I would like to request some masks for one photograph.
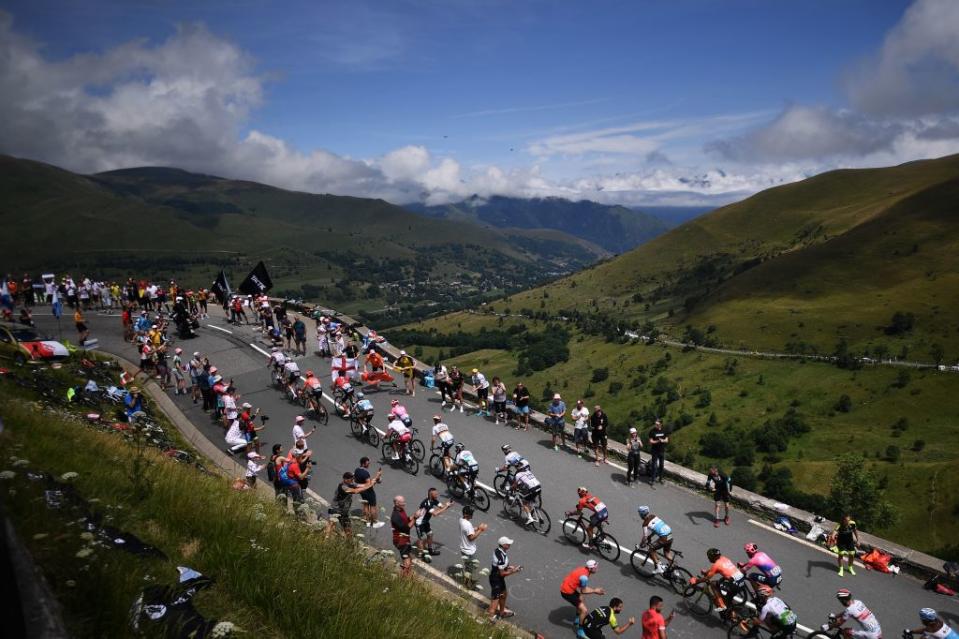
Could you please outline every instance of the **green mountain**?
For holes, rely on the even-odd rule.
[[[663,233],[669,228],[669,224],[652,215],[620,206],[602,204],[586,200],[576,202],[557,197],[525,199],[499,196],[484,198],[473,196],[459,203],[441,206],[407,205],[410,210],[440,219],[471,221],[481,225],[497,229],[515,228],[528,229],[554,229],[592,242],[613,253],[623,253]]]
[[[7,270],[47,269],[96,272],[173,274],[180,271],[209,282],[223,266],[238,279],[259,259],[266,259],[278,291],[296,297],[321,297],[352,311],[403,307],[400,316],[415,316],[420,310],[449,308],[572,272],[608,255],[601,247],[559,232],[485,230],[468,223],[426,218],[380,200],[294,192],[265,185],[158,167],[135,168],[84,176],[36,162],[0,155],[0,219],[5,230],[0,245]]]

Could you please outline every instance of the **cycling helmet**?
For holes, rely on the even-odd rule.
[[[530,467],[528,462],[524,459],[525,460],[520,461],[517,468],[518,472],[521,472],[529,469]]]
[[[637,511],[640,516],[644,518],[650,513],[650,509],[648,506],[642,505],[637,508]]]
[[[714,562],[721,557],[721,551],[716,548],[711,548],[706,551],[706,555],[709,561]]]
[[[930,622],[935,621],[938,617],[936,610],[929,608],[922,608],[919,612],[920,619],[924,622]]]
[[[278,352],[280,349],[281,348],[277,346],[273,346],[271,350],[273,351],[271,352]]]
[[[588,489],[586,487],[582,486],[581,486],[577,488],[577,493],[579,494],[588,493]]]
[[[365,394],[361,391],[357,391],[356,395],[357,399],[363,399],[365,396]]]
[[[756,591],[755,595],[757,599],[764,600],[773,595],[773,589],[769,586],[765,584],[758,584],[756,587]]]
[[[852,599],[852,593],[847,589],[843,588],[838,590],[836,594],[837,599],[841,600]]]
[[[394,399],[392,400],[391,401],[391,406],[395,406],[399,405],[399,400],[395,399]]]
[[[462,442],[457,442],[459,443],[456,443],[454,449],[458,452],[462,451],[465,447],[463,443]]]
[[[442,421],[442,417],[438,415],[434,415],[432,418],[434,422],[440,422]]]
[[[758,552],[758,546],[754,543],[751,542],[744,545],[744,550],[747,554],[751,556],[757,552]]]
[[[305,374],[306,377],[309,378],[314,376],[314,374],[312,370],[307,370]]]
[[[501,446],[501,449],[504,454],[510,452],[512,446],[508,443],[506,443]]]

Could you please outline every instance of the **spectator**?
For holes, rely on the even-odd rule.
[[[428,491],[427,496],[420,504],[415,516],[415,525],[417,533],[417,547],[423,557],[427,555],[433,556],[441,554],[433,545],[433,535],[431,527],[431,520],[433,516],[438,516],[447,510],[453,504],[452,500],[442,504],[438,497],[438,490],[432,486]]]
[[[648,435],[651,457],[649,467],[649,480],[651,487],[658,478],[661,484],[663,480],[662,474],[664,470],[665,452],[666,446],[669,442],[669,438],[663,429],[662,421],[658,418]]]
[[[407,395],[415,396],[414,375],[415,377],[415,361],[407,354],[405,350],[401,350],[399,356],[394,365],[396,369],[401,372],[404,378],[404,383],[405,391]]]
[[[640,452],[643,447],[642,441],[635,427],[629,428],[629,435],[626,442],[627,456],[627,485],[630,485],[632,481],[638,481],[641,458],[640,457]]]
[[[298,468],[293,468],[293,465],[288,457],[279,456],[278,460],[277,481],[282,491],[290,495],[295,502],[303,502],[303,497],[302,490],[299,484]]]
[[[479,416],[489,416],[489,397],[490,385],[485,376],[477,368],[473,368],[471,381],[475,389],[479,406],[476,415]]]
[[[506,409],[507,388],[500,378],[494,376],[491,387],[495,424],[503,423],[508,425],[508,417]]]
[[[294,340],[296,348],[296,352],[306,356],[306,326],[302,319],[298,315],[293,323]]]
[[[574,421],[574,431],[573,435],[577,456],[581,457],[588,449],[588,424],[590,417],[589,410],[585,408],[583,399],[579,399],[571,413],[571,417]]]
[[[280,460],[283,459],[281,444],[278,443],[273,445],[267,469],[267,474],[268,480],[272,482],[274,488],[275,494],[279,495],[283,488],[279,480],[278,472],[280,464]]]
[[[529,431],[529,419],[530,409],[529,405],[530,399],[530,394],[528,390],[521,381],[517,383],[512,395],[516,409],[525,431]],[[515,426],[518,430],[519,425]]]
[[[344,533],[349,537],[352,533],[352,528],[350,516],[353,495],[363,492],[371,488],[382,477],[382,468],[371,478],[368,474],[365,483],[357,483],[353,472],[345,472],[335,491],[332,504],[338,516],[339,521]]]
[[[718,527],[720,520],[719,515],[721,503],[725,509],[723,521],[726,525],[730,525],[729,508],[731,481],[728,476],[721,472],[716,466],[712,466],[708,472],[706,483],[706,490],[712,488],[714,495],[714,527]]]
[[[600,466],[600,452],[602,452],[602,463],[608,463],[607,456],[607,447],[608,417],[602,409],[600,405],[596,405],[590,419],[592,442],[595,453],[595,465]]]
[[[434,366],[434,382],[441,395],[441,408],[445,408],[448,400],[452,404],[453,399],[449,384],[449,374],[446,366],[440,362],[436,362]],[[375,352],[371,347],[371,354]]]
[[[394,496],[392,514],[390,519],[394,546],[400,554],[401,562],[400,574],[405,577],[410,577],[412,570],[412,559],[413,549],[410,536],[411,520],[405,510],[406,501],[402,495]]]
[[[641,618],[642,632],[642,639],[667,639],[667,628],[674,616],[674,612],[672,612],[664,619],[662,615],[663,603],[663,598],[653,595],[649,601],[649,608],[643,613]]]
[[[263,460],[263,457],[253,450],[247,453],[247,459],[246,482],[251,489],[255,488],[258,473],[264,468],[264,465],[259,463]]]
[[[553,397],[552,401],[548,408],[547,416],[545,420],[546,426],[550,429],[554,451],[559,451],[559,446],[557,441],[561,440],[563,447],[566,448],[565,435],[565,424],[564,420],[566,412],[566,405],[562,400],[561,395],[557,393]]]
[[[629,617],[624,625],[620,626],[616,616],[622,613],[624,606],[622,599],[614,596],[609,602],[609,606],[601,606],[591,611],[585,618],[582,628],[586,639],[604,639],[603,628],[608,624],[616,635],[621,635],[636,623],[635,617]]]
[[[78,307],[74,314],[74,320],[78,335],[78,342],[81,347],[84,345],[89,336],[89,331],[83,314],[81,308]]]
[[[381,478],[377,478],[371,486],[360,493],[360,496],[363,506],[365,525],[372,528],[377,529],[385,525],[385,522],[378,521],[378,509],[377,498],[374,487],[376,483],[381,483]],[[364,456],[359,460],[359,465],[354,471],[354,478],[357,484],[365,484],[371,477],[369,470],[371,461],[369,457]]]
[[[131,386],[125,396],[124,401],[125,412],[129,422],[133,422],[137,414],[143,412],[143,403],[139,388],[136,386]]]
[[[491,600],[488,612],[492,621],[514,616],[514,612],[506,607],[508,593],[505,578],[522,570],[522,566],[511,566],[509,558],[507,554],[514,540],[504,536],[499,538],[497,547],[494,552],[490,570],[489,579],[491,590]]]
[[[451,405],[451,410],[455,410],[456,404],[458,404],[461,413],[463,413],[463,389],[464,379],[463,375],[455,365],[450,369],[449,376],[450,389],[453,399]]]
[[[460,551],[465,560],[470,560],[475,556],[477,549],[475,541],[489,527],[484,522],[474,527],[472,521],[474,510],[472,506],[467,505],[463,507],[460,522]]]
[[[831,539],[837,550],[837,564],[839,577],[844,575],[844,559],[848,564],[848,569],[851,575],[855,576],[854,563],[857,549],[860,543],[856,523],[849,514],[845,514],[842,518],[831,535]]]

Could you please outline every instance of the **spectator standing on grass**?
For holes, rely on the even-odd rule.
[[[601,461],[603,464],[608,463],[607,457],[608,435],[608,417],[602,409],[600,405],[596,405],[590,418],[590,422],[592,441],[595,453],[595,465],[599,466]],[[602,452],[602,458],[600,461],[600,452]]]
[[[561,440],[562,446],[566,448],[565,433],[565,424],[566,406],[562,399],[560,394],[556,393],[553,397],[552,401],[548,407],[545,422],[552,435],[552,440],[554,451],[559,451],[559,446],[558,441]]]
[[[583,399],[578,399],[576,405],[570,415],[574,423],[574,429],[573,438],[578,458],[588,451],[589,444],[588,439],[588,423],[590,418],[590,414],[589,410],[585,408]]]
[[[648,436],[651,456],[649,466],[649,482],[652,487],[657,478],[662,484],[664,467],[666,446],[669,442],[669,436],[665,433],[661,420],[657,419]]]
[[[653,595],[649,601],[649,608],[643,613],[641,618],[642,632],[642,639],[667,639],[667,628],[674,616],[674,612],[671,612],[665,619],[662,615],[663,603],[663,598]]]
[[[634,481],[638,481],[641,460],[640,453],[643,447],[642,441],[635,427],[630,427],[629,434],[626,442],[627,456],[627,485],[629,485]]]
[[[528,390],[521,381],[517,383],[512,395],[519,418],[525,431],[529,431],[530,398],[530,394]],[[517,424],[516,429],[519,429],[519,424]]]
[[[405,577],[410,577],[412,573],[412,562],[413,550],[410,533],[412,521],[405,510],[406,502],[404,496],[398,495],[393,499],[393,509],[390,520],[392,530],[393,544],[399,553],[401,558],[400,569],[400,574]]]
[[[246,454],[247,459],[246,482],[251,489],[255,487],[258,473],[264,468],[264,464],[259,463],[263,461],[263,457],[254,451],[251,451]]]
[[[378,510],[377,497],[375,491],[375,484],[381,483],[381,474],[379,473],[374,483],[359,494],[363,505],[365,525],[372,528],[377,529],[385,525],[385,522],[378,521]],[[369,457],[364,456],[359,461],[359,465],[354,471],[354,479],[357,484],[364,484],[370,480],[371,476],[369,469],[371,461]]]

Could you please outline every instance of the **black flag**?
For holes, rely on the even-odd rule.
[[[221,301],[228,299],[232,293],[224,271],[221,270],[211,288],[211,289]]]
[[[257,295],[265,293],[271,289],[273,285],[263,262],[261,260],[247,277],[240,285],[238,290],[243,294],[252,295]]]

